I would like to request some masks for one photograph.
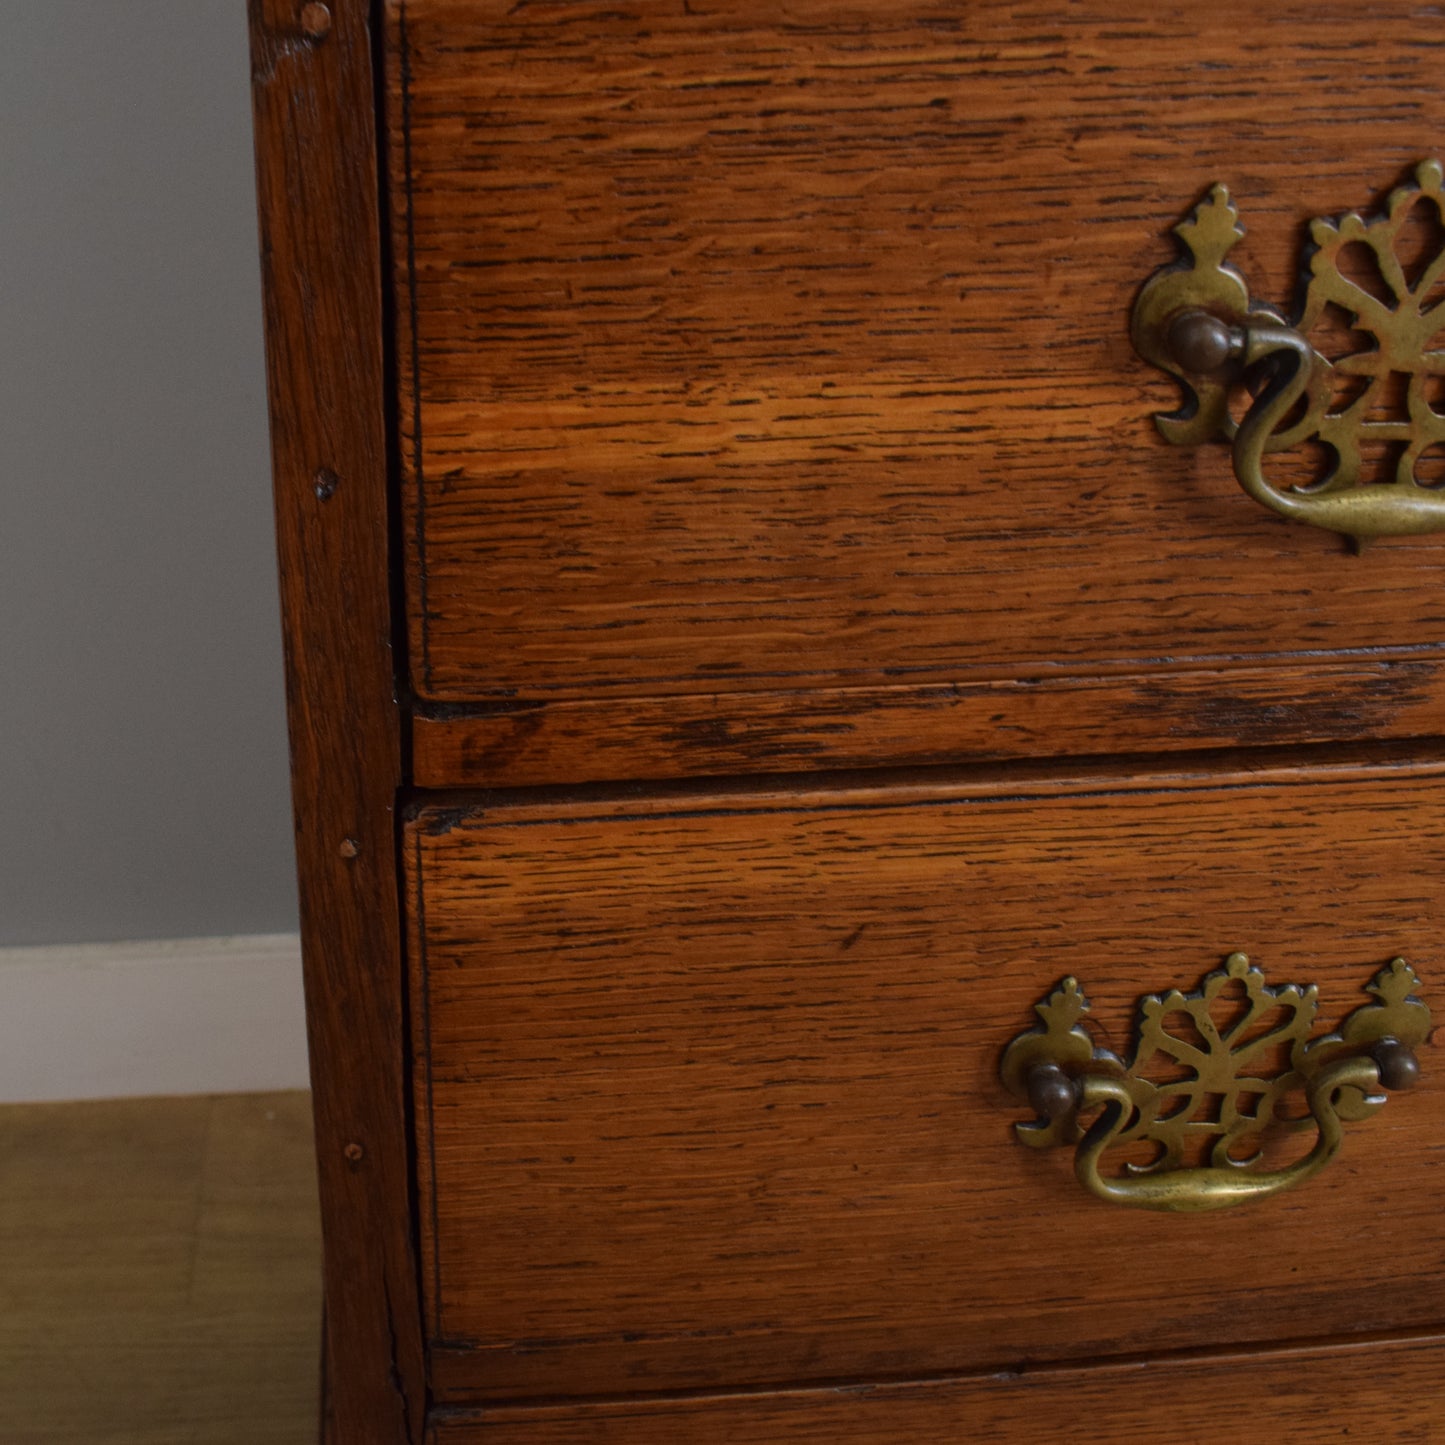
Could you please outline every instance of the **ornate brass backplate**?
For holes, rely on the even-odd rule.
[[[1130,327],[1135,347],[1144,358],[1173,375],[1184,388],[1185,406],[1155,419],[1165,438],[1192,446],[1218,437],[1232,439],[1235,474],[1246,492],[1278,513],[1357,538],[1445,530],[1445,493],[1435,488],[1421,459],[1445,442],[1445,245],[1437,239],[1406,268],[1401,241],[1411,218],[1429,220],[1432,238],[1445,236],[1441,162],[1429,159],[1416,167],[1415,182],[1392,191],[1382,214],[1367,219],[1358,214],[1312,221],[1308,284],[1292,325],[1276,309],[1252,300],[1245,280],[1226,259],[1244,233],[1226,187],[1218,184],[1176,229],[1185,256],[1151,275],[1137,298]],[[1263,456],[1311,441],[1324,445],[1332,459],[1324,475],[1302,486],[1282,486],[1265,479]],[[1329,358],[1308,339],[1332,319],[1362,348]],[[1260,388],[1248,415],[1236,426],[1228,401],[1244,380]],[[1363,478],[1368,453],[1395,453],[1391,476]]]
[[[1011,1092],[1030,1101],[1040,1118],[1015,1125],[1020,1141],[1038,1148],[1077,1142],[1075,1173],[1092,1193],[1117,1203],[1192,1213],[1221,1208],[1290,1188],[1319,1171],[1341,1146],[1341,1121],[1367,1118],[1386,1102],[1379,1088],[1408,1088],[1419,1076],[1414,1051],[1430,1033],[1430,1009],[1414,995],[1419,978],[1397,957],[1365,987],[1375,999],[1351,1012],[1336,1031],[1311,1039],[1318,1006],[1316,986],[1270,985],[1244,954],[1235,952],[1191,994],[1175,990],[1142,998],[1136,1042],[1128,1064],[1097,1045],[1081,1021],[1090,1007],[1075,978],[1065,978],[1036,1009],[1041,1024],[1013,1039],[1001,1059],[1001,1078]],[[1309,1154],[1282,1169],[1257,1170],[1264,1131],[1313,1123],[1319,1133]],[[1150,1146],[1155,1156],[1146,1163],[1126,1162],[1120,1174],[1101,1173],[1104,1151],[1130,1145]],[[1078,1118],[1096,1110],[1099,1115],[1083,1130]]]

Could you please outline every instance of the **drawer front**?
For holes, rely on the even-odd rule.
[[[1274,983],[1318,983],[1320,1032],[1360,1004],[1374,970],[1403,953],[1432,989],[1442,974],[1437,862],[1445,839],[1445,770],[1423,766],[1387,772],[1077,782],[1071,786],[770,797],[744,793],[670,802],[421,810],[404,837],[414,917],[414,1013],[424,1276],[435,1386],[441,1399],[567,1395],[889,1377],[1423,1327],[1443,1317],[1445,1152],[1439,1143],[1445,1079],[1427,1046],[1422,1084],[1348,1130],[1339,1158],[1305,1186],[1256,1203],[1203,1216],[1155,1214],[1094,1199],[1074,1180],[1069,1152],[1023,1148],[1012,1128],[1029,1114],[999,1083],[1000,1054],[1063,974],[1077,975],[1092,1000],[1096,1038],[1124,1054],[1141,994],[1192,988],[1232,950],[1246,949]]]
[[[910,1445],[1017,1445],[1017,1441],[1091,1439],[1197,1445],[1226,1439],[1232,1445],[1319,1445],[1328,1441],[1430,1442],[1438,1440],[1445,1397],[1445,1341],[1437,1337],[1364,1347],[1346,1346],[1075,1370],[1048,1370],[984,1379],[615,1404],[440,1413],[430,1445],[773,1445],[867,1445],[906,1441]]]
[[[412,677],[420,697],[450,704],[533,706],[527,728],[571,728],[574,745],[615,736],[619,697],[632,718],[677,697],[676,728],[706,744],[710,718],[787,718],[787,692],[847,689],[849,703],[890,705],[886,746],[909,757],[939,721],[928,707],[899,705],[898,687],[1193,669],[1190,691],[1229,699],[1260,685],[1261,667],[1317,667],[1321,653],[1375,649],[1435,666],[1445,617],[1437,539],[1396,538],[1353,556],[1337,535],[1283,521],[1239,493],[1225,447],[1171,448],[1151,416],[1178,403],[1178,387],[1133,354],[1128,314],[1142,281],[1179,252],[1169,229],[1215,179],[1229,182],[1249,232],[1237,255],[1259,298],[1289,304],[1306,220],[1364,207],[1445,141],[1438,17],[1430,6],[1090,4],[1032,9],[1004,3],[653,3],[412,0],[394,7],[387,33]],[[1355,711],[1355,734],[1384,725],[1402,699],[1388,689]],[[804,759],[831,745],[822,721],[773,745]],[[594,703],[612,715],[552,723],[547,704]],[[1063,694],[1043,727],[1067,733],[1077,701]],[[1182,710],[1167,710],[1154,736],[1170,746]],[[1265,707],[1329,685],[1278,686]],[[1242,689],[1194,673],[1244,668]],[[1294,736],[1287,708],[1273,715],[1282,742]]]

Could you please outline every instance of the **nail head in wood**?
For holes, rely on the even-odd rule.
[[[303,32],[312,40],[319,41],[325,38],[331,29],[332,19],[330,11],[326,5],[319,3],[308,3],[302,7],[300,14],[300,22]]]

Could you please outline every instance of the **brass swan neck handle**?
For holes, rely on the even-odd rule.
[[[1226,189],[1218,185],[1176,229],[1187,258],[1156,271],[1140,290],[1130,328],[1139,355],[1173,375],[1186,392],[1184,408],[1155,418],[1166,439],[1193,446],[1217,437],[1232,440],[1234,472],[1245,493],[1276,513],[1360,540],[1445,530],[1445,493],[1421,480],[1421,458],[1433,448],[1445,447],[1445,416],[1431,405],[1433,380],[1445,373],[1445,352],[1433,349],[1445,320],[1434,316],[1445,275],[1445,249],[1407,275],[1396,254],[1397,242],[1415,207],[1424,206],[1445,219],[1441,164],[1430,160],[1417,167],[1416,182],[1393,191],[1382,215],[1367,220],[1355,214],[1313,222],[1310,279],[1292,326],[1274,309],[1251,301],[1243,276],[1224,260],[1244,233]],[[1304,486],[1277,485],[1265,478],[1264,455],[1308,441],[1320,443],[1332,460],[1326,473]],[[1308,334],[1331,310],[1346,314],[1361,349],[1330,360],[1312,345]],[[1246,381],[1263,384],[1246,416],[1236,424],[1229,412],[1230,393]],[[1368,479],[1368,453],[1377,448],[1393,454],[1393,475]],[[1368,290],[1357,278],[1358,252],[1373,258],[1379,276]],[[1341,257],[1349,246],[1359,248],[1347,275]],[[1408,378],[1403,397],[1389,390],[1400,377]],[[1392,405],[1405,414],[1381,416]]]
[[[1043,1025],[1016,1037],[1005,1052],[1000,1073],[1006,1086],[1028,1100],[1038,1119],[1016,1126],[1020,1140],[1036,1147],[1075,1143],[1074,1170],[1078,1181],[1095,1197],[1120,1205],[1195,1214],[1231,1207],[1293,1189],[1318,1174],[1342,1148],[1344,1121],[1365,1118],[1386,1103],[1382,1091],[1410,1088],[1420,1076],[1415,1051],[1430,1029],[1430,1010],[1411,992],[1419,983],[1410,967],[1397,958],[1367,986],[1377,1001],[1354,1010],[1336,1033],[1309,1038],[1317,1000],[1314,987],[1270,987],[1243,954],[1234,954],[1194,992],[1147,996],[1142,1002],[1140,1035],[1131,1065],[1098,1048],[1079,1021],[1089,1006],[1072,978],[1035,1008]],[[1313,1123],[1317,1138],[1306,1154],[1280,1169],[1254,1169],[1260,1153],[1239,1158],[1240,1144],[1257,1144],[1265,1131]],[[1106,1172],[1105,1156],[1116,1144],[1151,1143],[1159,1153],[1149,1165],[1126,1164],[1122,1172]],[[1194,1074],[1159,1085],[1146,1078],[1141,1066],[1161,1058]],[[1273,1047],[1288,1047],[1289,1066],[1271,1078],[1250,1069]],[[1230,984],[1243,985],[1246,1001],[1242,1015],[1216,1001]],[[1302,1092],[1307,1114],[1284,1115],[1281,1105]],[[1185,1157],[1190,1147],[1203,1145],[1203,1163]],[[1201,1105],[1211,1099],[1219,1112],[1200,1118]],[[1231,1016],[1222,1027],[1215,1015],[1221,1011]],[[1091,1120],[1081,1132],[1080,1116]]]
[[[1162,1211],[1196,1213],[1231,1207],[1280,1192],[1309,1180],[1334,1158],[1344,1138],[1336,1101],[1342,1088],[1353,1088],[1372,1104],[1381,1104],[1379,1069],[1371,1058],[1360,1056],[1342,1059],[1320,1072],[1307,1087],[1308,1110],[1318,1129],[1317,1141],[1306,1155],[1283,1169],[1255,1172],[1231,1167],[1205,1166],[1113,1177],[1101,1173],[1101,1158],[1125,1127],[1134,1107],[1129,1091],[1117,1080],[1094,1076],[1080,1081],[1080,1108],[1087,1112],[1102,1105],[1102,1112],[1080,1140],[1074,1162],[1076,1178],[1093,1194],[1107,1201]]]
[[[1313,373],[1320,360],[1307,338],[1292,327],[1264,322],[1232,327],[1207,312],[1185,311],[1170,326],[1170,346],[1181,367],[1199,376],[1198,363],[1220,357],[1216,374],[1232,367],[1241,376],[1257,370],[1265,373],[1265,384],[1235,432],[1232,458],[1235,475],[1245,493],[1277,514],[1359,539],[1445,530],[1445,495],[1413,485],[1371,485],[1343,490],[1318,492],[1274,485],[1264,475],[1264,453],[1290,413],[1307,397]]]

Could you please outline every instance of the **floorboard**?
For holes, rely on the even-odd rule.
[[[308,1094],[286,1093],[0,1106],[0,1441],[13,1445],[311,1445],[316,1441],[320,1297],[320,1247]]]

